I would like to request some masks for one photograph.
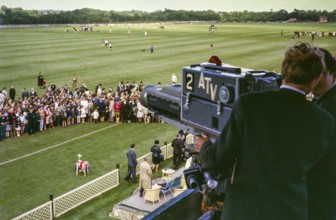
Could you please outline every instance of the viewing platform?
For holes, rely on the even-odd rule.
[[[154,202],[154,204],[149,201],[144,201],[144,197],[140,197],[140,192],[139,186],[133,193],[130,197],[120,202],[113,207],[112,211],[109,216],[117,219],[121,219],[136,220],[141,219],[152,212],[160,207],[172,199],[173,197],[172,193],[167,193],[164,195],[160,192],[160,201]],[[170,175],[172,179],[179,176],[183,175],[183,170],[186,168],[182,167],[179,169],[175,172]],[[154,185],[162,182],[162,178],[152,179],[152,184]]]

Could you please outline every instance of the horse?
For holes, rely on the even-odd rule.
[[[78,162],[76,164],[76,176],[81,172],[85,173],[84,174],[85,177],[87,173],[88,174],[89,174],[90,166],[89,162],[87,161],[78,160]]]

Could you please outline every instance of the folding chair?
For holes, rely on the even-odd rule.
[[[173,195],[173,189],[174,189],[179,186],[180,186],[181,182],[181,176],[179,176],[168,182],[164,185],[162,186],[160,191],[164,196],[165,200],[167,200],[165,194],[169,192]]]

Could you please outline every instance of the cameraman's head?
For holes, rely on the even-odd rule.
[[[324,55],[319,49],[309,44],[305,43],[299,43],[289,48],[285,53],[285,56],[282,63],[282,70],[283,84],[293,86],[298,88],[308,93],[315,87],[325,69],[325,64],[323,59]]]
[[[320,48],[320,49],[324,54],[324,60],[326,67],[326,68],[321,79],[318,84],[313,90],[313,92],[314,96],[318,97],[318,98],[322,96],[326,93],[335,85],[336,81],[336,60],[329,51],[323,48]]]

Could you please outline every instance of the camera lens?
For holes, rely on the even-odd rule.
[[[194,177],[196,176],[190,176],[189,178],[188,176],[187,182],[191,189],[196,189],[198,186],[198,182],[196,178]]]
[[[207,182],[207,186],[211,189],[215,189],[217,187],[218,183],[217,181],[213,180],[208,180]]]
[[[205,181],[207,185],[210,189],[215,189],[217,187],[218,183],[217,181],[213,179],[211,174],[208,172],[204,172],[203,174]]]

